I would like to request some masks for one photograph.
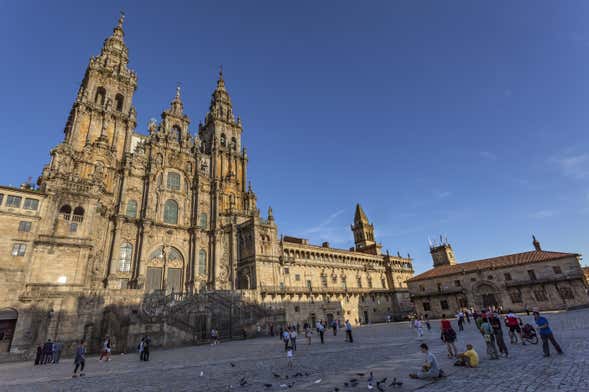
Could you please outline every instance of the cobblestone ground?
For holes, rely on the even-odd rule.
[[[481,366],[476,369],[456,368],[446,356],[446,350],[439,338],[440,333],[437,321],[432,322],[433,329],[422,338],[431,347],[449,376],[439,381],[431,382],[408,379],[407,374],[420,366],[424,358],[417,348],[420,342],[407,323],[372,325],[354,329],[354,344],[344,343],[344,334],[326,335],[326,344],[320,345],[316,334],[310,347],[300,338],[293,368],[288,370],[282,343],[276,338],[263,338],[223,343],[217,346],[202,346],[152,351],[150,363],[139,362],[137,354],[115,355],[110,363],[99,362],[97,356],[86,359],[86,377],[71,379],[72,359],[66,358],[58,365],[34,366],[29,363],[16,363],[0,365],[0,391],[229,391],[336,391],[337,387],[341,392],[368,389],[367,374],[372,371],[376,380],[387,377],[385,391],[463,391],[475,388],[477,392],[492,391],[589,391],[589,310],[547,314],[557,338],[566,354],[543,359],[541,345],[509,346],[511,358],[492,361],[486,358],[482,337],[475,329],[474,324],[466,324],[464,332],[460,333],[457,342],[458,350],[463,350],[466,343],[473,343],[481,358]],[[403,382],[403,387],[389,387],[394,376]],[[347,386],[343,383],[353,378],[359,379],[357,386]],[[247,383],[241,387],[239,382],[244,376]],[[304,375],[295,378],[297,371]],[[523,317],[531,322],[531,317]],[[282,377],[276,378],[274,372]]]

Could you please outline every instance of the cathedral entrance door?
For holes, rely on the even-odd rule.
[[[17,319],[17,312],[12,309],[5,309],[0,311],[0,352],[9,352],[13,337]]]
[[[182,269],[178,268],[168,268],[167,273],[167,282],[166,286],[167,292],[171,292],[178,293],[182,292]]]
[[[483,304],[483,308],[495,307],[498,306],[495,296],[493,293],[489,293],[491,294],[483,294],[482,296]]]
[[[333,323],[334,317],[332,313],[329,313],[325,316],[327,317],[327,321],[328,327],[331,327],[332,323]]]
[[[146,286],[146,290],[148,293],[157,290],[161,290],[162,284],[162,268],[158,267],[147,267]]]

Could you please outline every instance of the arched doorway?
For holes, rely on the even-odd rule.
[[[17,311],[13,309],[9,308],[4,309],[0,310],[0,352],[9,352],[14,334],[16,323],[18,316]]]
[[[159,290],[164,290],[168,293],[173,292],[178,293],[183,291],[183,286],[182,282],[184,267],[184,258],[178,249],[170,246],[160,246],[150,254],[147,265],[145,289],[148,293]]]
[[[482,309],[486,309],[490,307],[498,307],[501,305],[499,301],[499,297],[497,288],[493,285],[485,282],[480,284],[473,290],[476,297],[478,303]]]

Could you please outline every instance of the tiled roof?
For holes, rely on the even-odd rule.
[[[460,263],[453,265],[445,265],[436,267],[414,277],[408,280],[408,282],[423,280],[459,273],[476,271],[481,269],[496,268],[500,268],[546,261],[559,259],[569,257],[575,257],[580,255],[573,253],[567,253],[547,251],[531,251],[526,252],[473,261]]]

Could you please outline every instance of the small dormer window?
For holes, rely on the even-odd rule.
[[[237,144],[236,139],[237,138],[233,137],[231,139],[230,149],[234,151],[237,149]]]

